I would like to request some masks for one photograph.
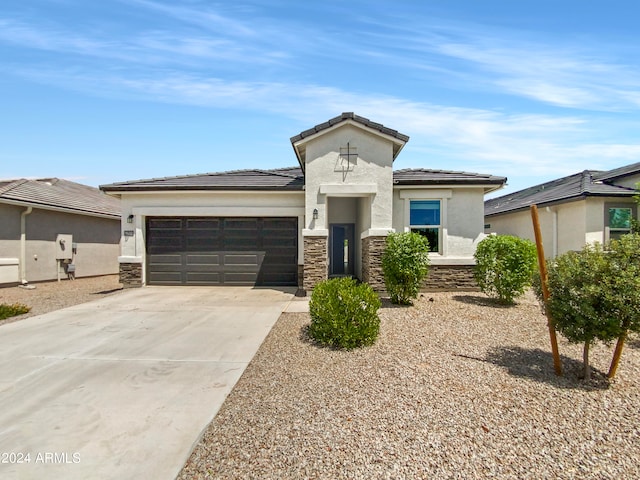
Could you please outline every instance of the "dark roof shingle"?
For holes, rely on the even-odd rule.
[[[613,170],[605,172],[590,170],[585,171],[557,179],[485,201],[485,216],[496,215],[526,209],[535,204],[540,206],[563,202],[589,196],[628,197],[633,196],[635,190],[601,181]]]
[[[138,180],[122,182],[105,185],[101,185],[100,189],[106,192],[157,190],[255,190],[259,191],[266,190],[294,191],[303,190],[304,178],[301,169],[297,167],[270,170],[254,169],[199,174]]]
[[[261,191],[265,190],[288,191],[302,191],[304,187],[304,175],[300,167],[292,167],[272,170],[253,169],[149,179],[129,181],[99,186],[104,192],[139,191],[180,190],[234,190]],[[501,186],[506,182],[506,178],[476,173],[422,169],[404,169],[393,172],[393,180],[396,185],[438,185],[442,184],[491,185]]]
[[[334,125],[347,120],[352,120],[360,124],[407,143],[410,137],[383,125],[372,121],[367,118],[357,115],[353,112],[343,112],[342,114],[304,131],[290,139],[291,143],[295,143],[305,138],[327,129]]]
[[[20,179],[0,182],[0,203],[4,200],[37,207],[62,209],[79,213],[107,216],[117,218],[121,217],[121,209],[120,200],[109,196],[97,189],[89,186],[57,178],[44,178],[42,179]]]

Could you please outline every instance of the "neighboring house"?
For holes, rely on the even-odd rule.
[[[635,186],[640,180],[640,162],[608,171],[588,170],[485,201],[485,233],[507,234],[534,240],[534,236],[530,210],[530,205],[537,204],[546,257],[552,257],[573,250],[580,250],[585,244],[596,242],[604,243],[625,233],[629,233],[631,228],[630,218],[638,218],[638,209],[633,197],[636,193]]]
[[[300,166],[273,170],[248,170],[124,182],[100,186],[102,190],[121,199],[123,207],[121,271],[122,282],[133,286],[146,284],[241,285],[298,285],[309,291],[318,282],[331,276],[354,275],[380,290],[384,288],[381,272],[380,258],[388,232],[418,231],[428,238],[431,246],[430,287],[473,286],[471,270],[476,245],[483,236],[483,202],[485,193],[501,188],[507,179],[490,175],[422,169],[392,171],[392,163],[410,138],[405,135],[352,113],[345,113],[290,139]]]
[[[0,181],[0,285],[52,280],[72,274],[78,277],[93,276],[117,273],[120,235],[120,201],[101,192],[95,188],[56,178],[34,180],[22,179]]]

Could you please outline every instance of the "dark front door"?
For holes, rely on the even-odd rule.
[[[330,246],[330,265],[329,274],[335,276],[354,275],[354,224],[330,224],[330,236],[329,240]]]
[[[147,219],[147,284],[154,285],[253,285],[261,286],[297,285],[297,218],[251,217],[234,218],[228,217],[158,217]]]

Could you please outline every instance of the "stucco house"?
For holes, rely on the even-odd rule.
[[[573,250],[580,250],[585,244],[597,242],[604,243],[625,233],[629,233],[631,228],[630,218],[638,218],[638,208],[633,196],[637,193],[636,185],[640,180],[640,162],[607,171],[587,170],[499,197],[490,199],[485,202],[485,233],[507,234],[534,240],[534,236],[530,210],[530,206],[534,204],[538,206],[538,213],[544,244],[545,256],[552,257]]]
[[[120,268],[123,283],[134,286],[148,284],[239,285],[297,285],[308,291],[319,281],[331,276],[353,275],[383,290],[380,257],[388,232],[414,230],[426,236],[431,246],[430,286],[473,286],[471,270],[476,245],[483,236],[483,195],[504,186],[506,178],[483,174],[423,169],[393,170],[393,163],[410,138],[405,135],[349,111],[290,138],[299,166],[272,170],[247,170],[123,182],[100,186],[102,190],[121,199],[123,210]]]
[[[105,275],[118,273],[118,262],[120,234],[120,201],[103,193],[96,188],[57,178],[0,180],[0,285],[5,285],[52,280],[70,275],[79,277]]]

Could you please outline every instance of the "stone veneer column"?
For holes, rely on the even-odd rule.
[[[119,263],[119,280],[121,284],[122,282],[124,288],[134,288],[142,286],[142,263]]]
[[[304,270],[303,289],[309,293],[317,283],[328,278],[328,237],[324,236],[304,236]]]
[[[369,284],[375,292],[385,292],[384,276],[383,276],[381,258],[386,246],[386,236],[371,236],[362,239],[362,281]]]

